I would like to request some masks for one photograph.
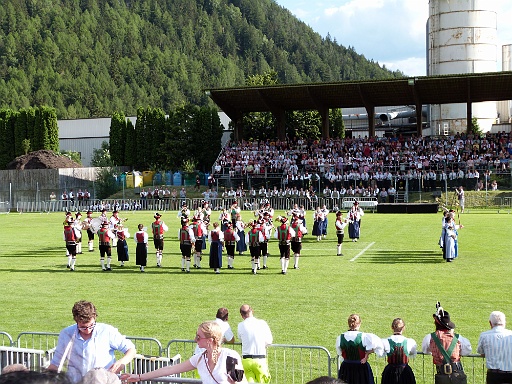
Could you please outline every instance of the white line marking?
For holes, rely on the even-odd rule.
[[[375,244],[375,242],[370,243],[366,248],[365,248],[354,257],[348,261],[352,261],[351,262],[356,260],[359,256],[363,255],[367,250]]]

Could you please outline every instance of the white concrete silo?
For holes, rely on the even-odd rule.
[[[498,112],[500,116],[500,122],[503,123],[512,122],[512,101],[508,100],[498,101]],[[512,44],[510,45],[502,45],[502,71],[512,71]]]
[[[451,74],[457,74],[495,72],[497,67],[497,15],[486,4],[489,0],[429,0],[428,41],[428,76]],[[433,131],[444,131],[446,127],[450,133],[461,132],[467,132],[466,104],[445,104],[443,105],[431,105],[430,122]],[[485,132],[490,130],[497,117],[497,111],[496,102],[472,103],[472,115],[478,119],[479,127]]]

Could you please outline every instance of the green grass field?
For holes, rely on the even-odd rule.
[[[406,334],[420,343],[424,335],[433,330],[432,314],[437,300],[449,311],[460,333],[470,339],[475,351],[479,333],[488,328],[488,315],[493,310],[501,310],[512,318],[511,216],[505,213],[473,211],[459,216],[464,227],[459,234],[459,258],[452,263],[444,263],[437,243],[441,229],[441,214],[403,215],[368,213],[363,217],[360,242],[352,243],[346,238],[343,248],[344,257],[336,257],[336,238],[333,230],[334,214],[329,215],[329,237],[319,242],[309,234],[305,238],[299,271],[290,268],[287,275],[281,275],[276,241],[270,244],[269,268],[254,277],[251,273],[249,256],[236,256],[234,270],[223,269],[219,276],[206,268],[187,274],[181,272],[177,235],[179,223],[175,212],[163,212],[163,218],[170,228],[165,245],[163,268],[156,268],[154,253],[149,253],[147,273],[141,274],[135,264],[135,243],[129,238],[131,261],[122,269],[114,263],[112,272],[101,272],[96,243],[94,253],[79,254],[74,274],[68,271],[62,236],[63,213],[39,214],[0,214],[1,237],[0,256],[0,330],[15,336],[24,331],[55,332],[72,323],[71,308],[75,300],[86,299],[95,303],[99,312],[99,321],[114,324],[126,335],[153,337],[165,344],[172,339],[192,339],[199,322],[214,318],[217,307],[226,306],[231,310],[230,322],[235,332],[240,318],[237,310],[243,302],[252,305],[256,316],[265,319],[272,329],[275,343],[325,346],[335,355],[335,337],[347,328],[346,319],[350,313],[359,313],[362,318],[362,330],[384,337],[390,335],[392,318],[402,317],[407,323]],[[133,236],[137,223],[150,225],[153,212],[122,213]],[[249,212],[244,212],[244,220],[250,220]],[[203,260],[203,267],[207,265],[207,255]]]

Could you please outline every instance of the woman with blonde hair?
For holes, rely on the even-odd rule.
[[[141,374],[125,374],[121,375],[121,380],[128,382],[148,381],[157,378],[178,374],[196,369],[197,368],[199,375],[203,384],[232,384],[236,382],[247,383],[241,363],[241,357],[236,351],[226,348],[221,347],[223,334],[220,325],[214,321],[203,322],[198,328],[195,339],[199,347],[205,349],[203,353],[194,355],[188,360],[182,363],[176,365],[168,366],[152,371]]]
[[[408,364],[410,357],[414,357],[416,354],[417,344],[413,339],[407,338],[402,335],[405,328],[405,322],[400,318],[395,318],[392,323],[391,327],[394,334],[382,340],[384,346],[384,350],[381,356],[387,356],[388,365],[383,369],[381,384],[415,384],[416,382],[414,374],[411,368]]]
[[[350,384],[374,384],[374,378],[372,370],[367,360],[370,354],[376,352],[380,354],[383,347],[381,339],[377,336],[373,334],[360,332],[361,320],[359,314],[351,314],[348,318],[348,330],[337,337],[336,344],[337,353],[343,358],[338,374],[338,378],[343,380]]]

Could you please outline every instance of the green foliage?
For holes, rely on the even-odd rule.
[[[342,114],[342,110],[339,108],[335,109],[329,111],[329,117],[330,137],[335,139],[338,138],[342,139],[345,138],[345,128],[343,119]]]
[[[60,154],[67,157],[71,160],[79,164],[82,164],[80,153],[72,151],[61,151]]]
[[[109,167],[107,166],[105,167],[98,168],[96,175],[96,181],[95,185],[96,195],[98,199],[104,199],[120,190],[122,187],[116,182],[116,176],[120,173],[113,167]]]
[[[116,111],[122,111],[129,116],[135,116],[140,105],[170,110],[188,103],[204,106],[212,104],[202,90],[209,88],[242,86],[248,76],[262,74],[272,68],[282,84],[329,81],[395,78],[403,75],[399,72],[392,72],[328,37],[324,39],[286,10],[269,0],[255,1],[226,0],[122,1],[71,1],[67,0],[35,1],[3,0],[0,14],[0,107],[18,109],[38,105],[52,106],[60,118],[81,118],[110,116]],[[32,140],[33,148],[39,148],[39,143]]]
[[[469,132],[474,134],[474,135],[478,137],[482,137],[483,136],[483,132],[479,125],[478,120],[477,118],[473,117],[471,121],[471,124],[469,128]]]
[[[113,167],[114,165],[110,153],[109,144],[107,141],[103,141],[101,147],[93,150],[93,154],[91,160],[91,165],[94,167]]]
[[[23,152],[24,155],[28,154],[31,150],[30,140],[28,139],[24,139],[21,144],[21,145]]]

